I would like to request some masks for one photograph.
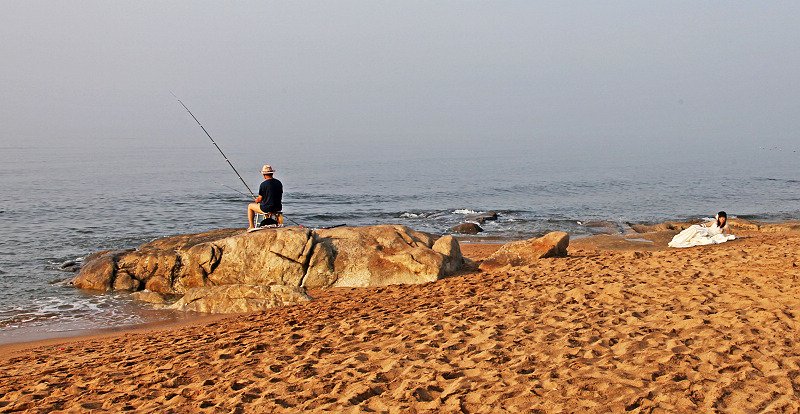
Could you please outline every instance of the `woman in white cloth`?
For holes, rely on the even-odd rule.
[[[670,247],[680,248],[712,244],[716,244],[735,239],[736,235],[733,235],[727,222],[727,215],[724,211],[720,211],[716,216],[714,221],[704,223],[697,225],[693,225],[676,235],[668,245]]]

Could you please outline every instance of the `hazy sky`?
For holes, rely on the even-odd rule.
[[[722,143],[796,146],[800,124],[800,2],[668,1],[280,1],[71,1],[0,0],[0,146],[66,143],[73,145],[208,145],[203,134],[169,92],[179,96],[226,149],[282,141],[281,148],[312,150],[317,143],[337,143],[349,148],[362,141],[375,148],[426,147],[514,148],[561,145],[604,148],[608,145],[718,145]]]

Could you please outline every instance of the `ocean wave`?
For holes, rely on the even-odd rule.
[[[81,318],[91,314],[100,319],[108,319],[101,317],[110,306],[109,301],[113,300],[111,296],[104,296],[98,295],[94,298],[81,300],[69,297],[44,297],[24,306],[15,306],[0,312],[0,330],[18,327],[22,325],[39,326],[55,319],[64,319]]]
[[[776,182],[792,184],[795,184],[800,183],[800,180],[794,179],[784,179],[780,178],[764,177],[761,177],[754,179],[758,181]]]
[[[167,318],[174,318],[175,310],[159,310],[132,302],[130,295],[117,293],[104,295],[92,295],[84,294],[77,297],[68,294],[63,297],[44,297],[23,306],[14,306],[0,311],[0,343],[9,342],[19,329],[33,330],[39,334],[49,332],[53,333],[107,328],[111,326],[130,326]]]

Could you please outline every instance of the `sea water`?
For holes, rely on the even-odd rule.
[[[440,235],[477,213],[497,212],[500,219],[482,224],[485,231],[475,236],[460,236],[466,241],[498,242],[536,237],[557,229],[580,238],[596,231],[587,222],[603,222],[603,228],[625,232],[631,224],[705,218],[722,209],[734,217],[771,221],[800,219],[800,181],[798,177],[799,154],[793,151],[768,151],[757,147],[728,151],[720,157],[670,153],[647,153],[554,151],[544,155],[535,151],[417,150],[382,151],[374,148],[365,153],[355,144],[345,148],[311,148],[294,154],[233,149],[231,159],[254,192],[262,178],[258,173],[263,163],[272,164],[284,186],[284,211],[287,218],[306,227],[400,224]],[[197,146],[137,145],[81,147],[66,145],[39,146],[20,144],[2,144],[0,157],[0,344],[78,334],[101,329],[129,327],[150,322],[185,318],[182,313],[160,310],[132,301],[128,293],[89,293],[72,288],[68,282],[76,275],[61,268],[96,251],[135,247],[159,237],[246,226],[247,190],[214,148],[200,140]]]

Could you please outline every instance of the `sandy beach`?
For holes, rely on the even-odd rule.
[[[428,284],[309,292],[318,299],[307,304],[159,329],[1,347],[0,412],[302,412],[633,412],[798,412],[800,408],[800,350],[798,325],[800,302],[800,232],[739,232],[744,238],[719,245],[667,250],[664,242],[630,241],[600,237],[573,241],[568,257],[543,259],[534,265],[490,273],[469,271]],[[462,244],[462,251],[473,260],[482,260],[500,245]]]

